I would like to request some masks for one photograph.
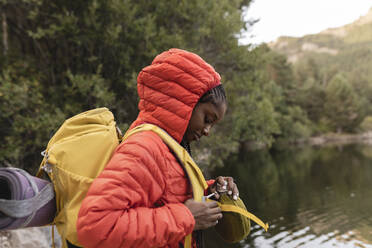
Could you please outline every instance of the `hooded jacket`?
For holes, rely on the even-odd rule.
[[[117,147],[111,159],[101,174],[93,182],[83,202],[78,216],[77,227],[79,242],[86,247],[111,247],[179,247],[186,235],[193,231],[195,221],[191,212],[183,203],[188,199],[192,198],[192,191],[186,175],[181,165],[163,141],[154,133],[150,131],[144,131],[131,136]],[[220,76],[213,68],[197,55],[180,49],[172,49],[162,53],[155,58],[150,66],[145,67],[138,75],[139,115],[130,128],[146,123],[150,123],[159,126],[177,141],[181,142],[192,114],[193,109],[203,94],[220,84]]]

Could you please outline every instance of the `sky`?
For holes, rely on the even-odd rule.
[[[367,13],[372,6],[372,0],[253,0],[246,13],[244,18],[251,19],[260,19],[240,41],[243,44],[251,43],[256,44],[273,41],[282,36],[301,37],[305,35],[318,33],[328,28],[339,27],[351,23]]]

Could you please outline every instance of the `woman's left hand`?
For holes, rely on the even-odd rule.
[[[224,177],[220,176],[216,178],[214,184],[213,184],[209,187],[209,191],[210,193],[214,193],[214,197],[218,200],[220,198],[220,194],[222,193],[225,193],[232,197],[235,200],[237,200],[239,193],[237,186],[234,182],[233,178],[231,177]]]

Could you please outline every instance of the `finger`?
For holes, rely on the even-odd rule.
[[[218,223],[218,219],[214,218],[210,218],[211,217],[207,218],[203,218],[205,219],[199,221],[198,226],[197,230],[198,229],[206,229],[211,227],[217,224]]]
[[[228,191],[227,188],[227,186],[218,186],[217,188],[217,192],[222,193],[224,193]]]
[[[227,178],[228,184],[229,185],[228,194],[235,200],[237,200],[239,196],[239,193],[237,185],[235,183],[233,178],[232,177],[228,177],[230,178]]]
[[[219,220],[223,218],[223,214],[221,213],[214,215],[214,218],[216,218],[216,220]]]
[[[217,184],[218,185],[220,186],[224,189],[226,189],[227,185],[227,183],[224,177],[220,176],[219,177],[218,176],[216,180]]]
[[[213,222],[211,222],[215,224],[213,226],[219,223],[217,222],[224,217],[223,216],[222,214],[216,214],[218,215],[214,215],[213,218]]]
[[[216,201],[207,201],[209,202],[205,202],[206,207],[209,208],[219,208],[219,207]]]
[[[236,200],[237,200],[238,196],[239,198],[239,193],[237,185],[235,183],[235,186],[233,190],[233,199]]]
[[[222,220],[223,215],[220,213],[219,214],[211,215],[208,217],[208,219],[205,224],[209,227],[206,228],[208,228],[216,225],[221,218]]]
[[[212,223],[217,221],[221,219],[222,219],[223,216],[222,213],[219,213],[211,215],[208,217],[208,222]]]
[[[218,224],[218,220],[214,220],[216,221],[212,221],[210,222],[204,223],[203,227],[200,229],[207,229],[214,226]]]
[[[228,195],[230,195],[230,197],[233,193],[234,188],[236,188],[236,186],[232,177],[227,177],[226,179],[228,183]]]
[[[228,177],[226,178],[227,182],[227,187],[230,191],[231,190],[233,189],[235,185],[234,180],[232,177]]]
[[[221,208],[219,207],[215,208],[211,208],[207,210],[207,214],[210,215],[221,214],[222,212]]]
[[[226,192],[227,190],[227,181],[223,180],[222,182],[221,179],[219,183],[217,183],[217,187],[216,187],[218,192],[223,193],[221,192]]]

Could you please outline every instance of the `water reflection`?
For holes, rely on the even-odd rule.
[[[265,233],[258,225],[253,225],[250,236],[241,243],[231,245],[223,242],[212,229],[207,232],[207,247],[283,247],[287,248],[296,247],[361,247],[372,248],[372,147],[364,145],[350,145],[342,147],[311,148],[277,151],[258,151],[230,157],[226,167],[214,171],[212,175],[232,175],[238,183],[241,197],[246,204],[248,209],[270,224],[269,232]]]

